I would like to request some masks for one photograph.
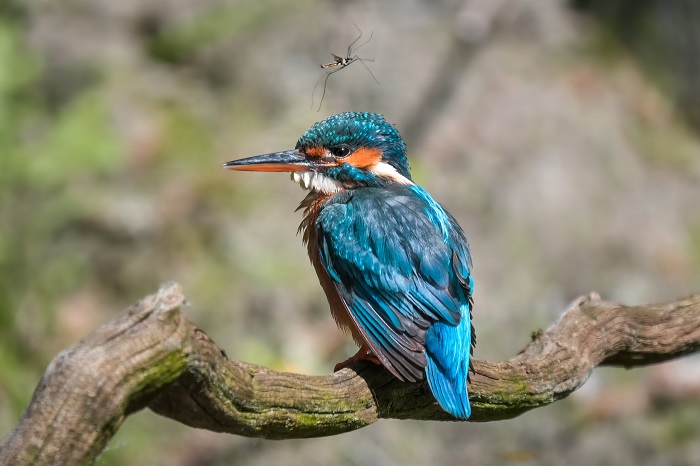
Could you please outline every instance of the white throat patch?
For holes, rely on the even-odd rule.
[[[344,189],[343,185],[338,181],[313,171],[305,171],[301,172],[291,172],[291,179],[298,184],[304,189],[327,194],[331,194],[339,192]]]
[[[389,179],[397,183],[401,184],[410,185],[414,184],[413,182],[399,173],[394,167],[387,163],[383,162],[380,162],[370,167],[370,171],[376,175],[385,178]]]

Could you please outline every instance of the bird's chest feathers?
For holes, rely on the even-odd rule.
[[[364,340],[351,317],[347,308],[341,299],[332,280],[321,261],[318,248],[318,234],[316,228],[316,222],[323,206],[334,194],[326,194],[312,191],[302,202],[298,208],[304,208],[304,217],[299,227],[304,243],[307,247],[310,260],[316,272],[323,290],[329,302],[331,312],[338,325],[343,329],[350,331],[355,341],[360,345],[365,344]]]
[[[304,209],[302,222],[299,227],[299,232],[302,233],[303,243],[308,246],[309,253],[313,263],[314,259],[318,259],[317,240],[316,222],[320,213],[324,203],[330,199],[334,194],[324,193],[316,191],[311,191],[304,199],[296,210]]]

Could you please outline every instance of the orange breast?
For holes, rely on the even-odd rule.
[[[299,228],[303,233],[303,240],[307,246],[310,259],[319,279],[319,281],[329,303],[331,312],[337,324],[342,330],[350,332],[353,338],[358,345],[367,345],[349,312],[339,295],[332,280],[321,262],[318,250],[318,238],[315,224],[321,208],[324,202],[328,200],[333,195],[317,195],[312,199],[308,199],[308,206],[304,212],[304,218]]]

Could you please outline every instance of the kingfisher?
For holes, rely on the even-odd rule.
[[[402,382],[416,382],[425,379],[439,405],[456,418],[467,419],[471,411],[467,389],[471,357],[476,341],[471,319],[473,282],[470,251],[464,232],[455,219],[421,187],[412,181],[404,142],[395,126],[376,113],[347,112],[334,115],[314,124],[299,138],[294,149],[230,161],[224,164],[225,169],[241,171],[290,172],[292,180],[309,192],[296,210],[303,209],[303,219],[299,227],[311,261],[329,303],[331,312],[339,327],[349,332],[360,348],[357,354],[334,367],[336,371],[363,359],[381,365]]]

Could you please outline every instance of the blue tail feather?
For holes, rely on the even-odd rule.
[[[469,305],[464,305],[461,310],[462,318],[457,326],[439,322],[434,323],[426,334],[425,349],[427,359],[426,374],[431,391],[442,408],[457,418],[465,419],[469,417],[471,410],[468,397],[467,384],[471,344],[471,324],[469,316]]]

